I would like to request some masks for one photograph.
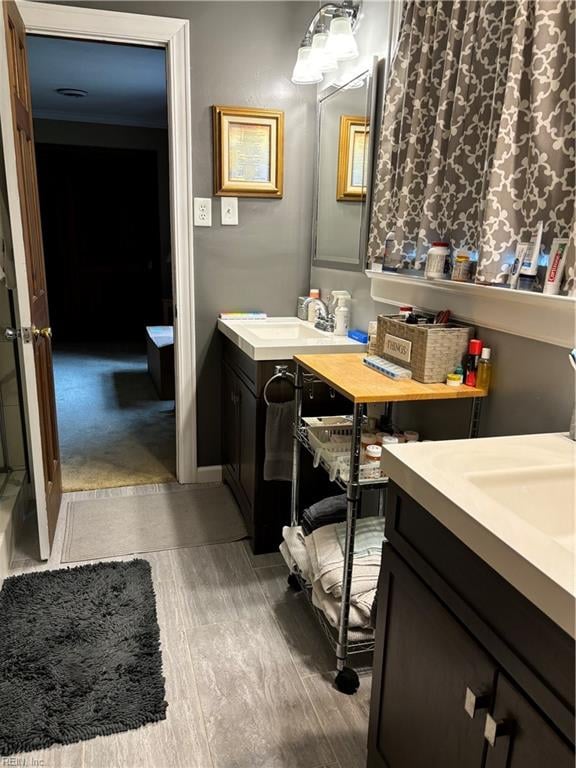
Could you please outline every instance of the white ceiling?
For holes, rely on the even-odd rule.
[[[71,40],[62,38],[27,36],[28,58],[34,118],[40,118],[150,127],[167,127],[165,49]],[[55,93],[57,88],[73,88],[88,91],[85,98],[71,98]]]

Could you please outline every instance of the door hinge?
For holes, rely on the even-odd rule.
[[[25,327],[19,328],[5,327],[0,338],[4,341],[15,341],[20,338],[25,343],[31,343],[33,338],[33,329],[30,327]]]

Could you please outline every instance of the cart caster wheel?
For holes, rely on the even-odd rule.
[[[301,591],[301,586],[296,576],[292,573],[290,573],[287,580],[289,586],[293,591],[297,592]]]
[[[358,675],[357,675],[356,671],[349,667],[345,667],[336,675],[335,682],[336,689],[341,692],[348,695],[353,695],[358,689],[360,684]]]

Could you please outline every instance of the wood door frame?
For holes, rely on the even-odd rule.
[[[197,438],[195,308],[194,286],[192,160],[192,138],[190,48],[189,21],[184,20],[111,11],[17,0],[17,6],[29,34],[161,47],[166,49],[170,190],[170,220],[174,306],[176,405],[176,456],[177,478],[180,483],[197,483]],[[37,419],[34,408],[29,418]]]

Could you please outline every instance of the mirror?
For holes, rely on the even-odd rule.
[[[377,60],[373,70],[363,72],[344,85],[332,88],[329,93],[320,97],[318,108],[318,137],[315,200],[315,218],[313,232],[312,255],[313,265],[339,269],[359,271],[365,269],[369,207],[369,193],[372,169]]]

